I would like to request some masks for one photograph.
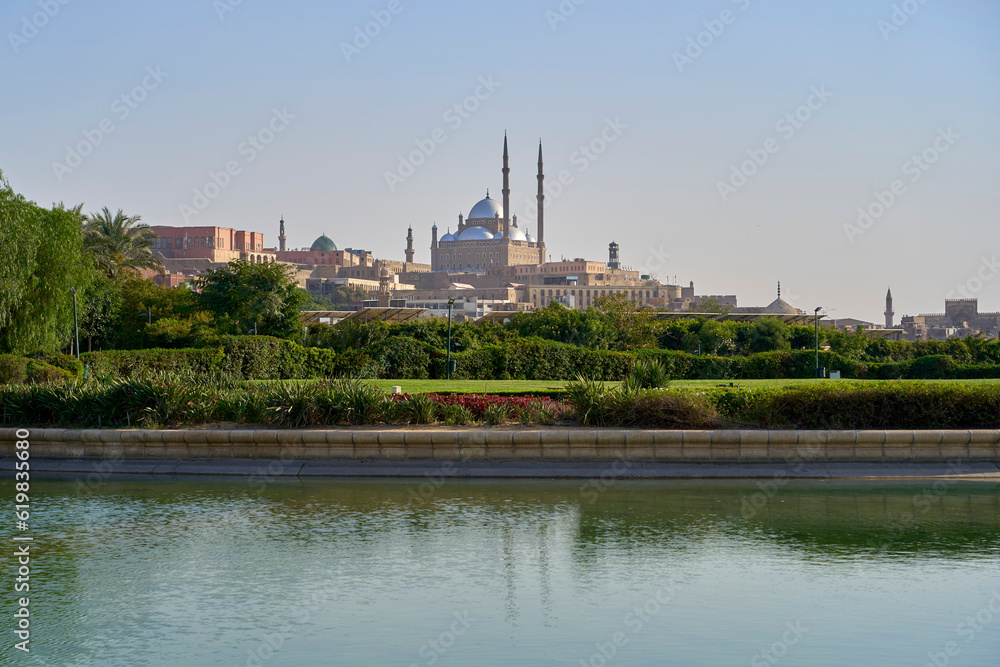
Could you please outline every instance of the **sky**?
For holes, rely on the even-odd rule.
[[[429,262],[430,228],[436,222],[442,234],[489,191],[500,198],[503,134],[510,140],[512,211],[533,235],[537,143],[543,141],[546,173],[546,245],[552,258],[607,259],[609,242],[619,242],[623,264],[668,282],[695,283],[697,294],[738,295],[740,305],[767,305],[781,281],[783,298],[804,310],[881,322],[886,289],[892,287],[896,315],[942,312],[945,298],[979,298],[981,311],[1000,311],[1000,166],[1000,3],[993,0],[684,1],[512,0],[502,3],[394,0],[266,2],[262,0],[180,0],[142,3],[100,0],[6,0],[0,7],[0,79],[0,168],[14,189],[42,205],[83,203],[85,212],[118,207],[152,225],[215,225],[262,232],[276,246],[279,217],[285,217],[289,248],[307,247],[324,232],[340,246],[369,249],[377,256],[402,260],[407,226],[413,226],[417,261]]]

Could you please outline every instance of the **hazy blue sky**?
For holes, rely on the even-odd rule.
[[[832,316],[880,320],[886,286],[892,285],[897,315],[940,311],[959,285],[986,310],[1000,310],[998,214],[1000,210],[1000,4],[994,0],[848,0],[809,2],[787,0],[460,2],[181,0],[162,2],[7,0],[1,7],[0,167],[14,188],[42,204],[85,202],[85,210],[120,207],[152,224],[184,224],[212,224],[262,231],[276,245],[277,221],[284,214],[291,247],[307,246],[323,232],[338,243],[401,259],[407,225],[413,225],[419,261],[429,261],[430,225],[446,230],[489,189],[499,198],[503,132],[510,136],[513,211],[532,234],[537,142],[544,139],[547,179],[554,188],[561,171],[567,184],[547,197],[547,246],[551,255],[606,260],[608,242],[619,241],[625,264],[696,285],[699,293],[738,294],[742,306],[768,304],[780,278],[786,298],[804,310],[824,305]],[[884,214],[858,225],[859,207],[878,212],[885,202]]]

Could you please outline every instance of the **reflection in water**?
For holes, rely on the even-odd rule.
[[[36,532],[33,650],[50,664],[111,665],[442,665],[599,664],[592,656],[630,665],[745,665],[780,638],[789,622],[809,629],[788,653],[783,665],[922,664],[949,641],[961,641],[962,665],[990,664],[1000,650],[1000,625],[966,643],[954,631],[964,618],[981,610],[1000,583],[1000,484],[960,482],[791,482],[780,486],[746,482],[619,482],[596,497],[574,481],[450,481],[428,498],[411,492],[420,480],[321,480],[280,482],[261,491],[238,481],[138,479],[110,482],[93,494],[78,496],[71,480],[47,480],[34,485]],[[655,599],[669,582],[678,582],[677,594],[662,605]]]

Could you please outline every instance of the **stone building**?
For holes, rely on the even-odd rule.
[[[903,316],[900,325],[904,330],[904,340],[944,340],[954,337],[963,338],[976,335],[982,335],[994,337],[1000,336],[1000,312],[979,312],[978,299],[949,299],[945,301],[945,313],[923,314],[915,316]]]

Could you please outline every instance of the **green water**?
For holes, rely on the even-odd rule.
[[[30,656],[12,650],[13,583],[5,586],[3,664],[140,666],[479,665],[617,665],[992,666],[1000,664],[1000,485],[968,482],[795,482],[762,490],[755,482],[617,482],[604,489],[576,481],[514,481],[462,482],[327,480],[253,486],[242,480],[148,478],[81,486],[71,479],[34,481]],[[11,547],[4,550],[4,571],[13,582]],[[9,479],[3,497],[13,504]]]

